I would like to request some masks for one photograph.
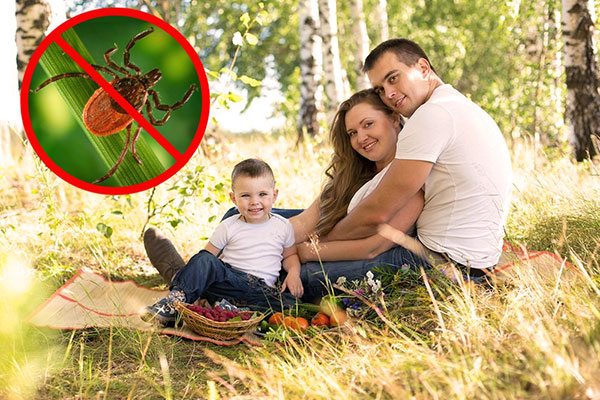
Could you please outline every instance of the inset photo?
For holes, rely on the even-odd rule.
[[[28,113],[23,112],[27,133],[39,156],[56,174],[73,184],[87,190],[109,194],[131,193],[156,186],[179,170],[198,147],[208,120],[209,96],[205,73],[197,56],[187,41],[167,24],[145,13],[135,12],[136,16],[122,15],[107,15],[84,19],[61,32],[61,27],[47,37],[38,50],[40,54],[29,64],[30,81],[24,81],[23,97],[28,82]],[[143,14],[149,18],[139,19],[137,14]],[[171,32],[164,31],[165,25]]]

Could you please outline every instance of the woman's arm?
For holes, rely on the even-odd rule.
[[[313,261],[326,261],[363,260],[372,258],[394,247],[397,244],[378,234],[369,237],[361,239],[312,243],[306,242],[298,244],[298,254],[302,262]],[[424,202],[424,195],[422,190],[421,190],[409,200],[408,204],[397,212],[389,223],[390,226],[403,232],[407,232],[415,223],[423,208]]]
[[[295,240],[296,244],[306,241],[311,233],[313,233],[316,227],[319,217],[319,207],[320,201],[318,197],[310,206],[301,213],[289,219],[294,229]]]

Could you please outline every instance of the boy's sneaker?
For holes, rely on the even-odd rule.
[[[170,327],[175,325],[178,315],[174,305],[175,301],[185,302],[186,298],[185,293],[179,289],[175,289],[170,291],[168,295],[154,304],[146,307],[140,316],[143,321],[150,322],[157,322],[166,327]]]

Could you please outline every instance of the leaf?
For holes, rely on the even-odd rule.
[[[243,38],[240,32],[238,31],[239,32],[235,32],[235,33],[232,40],[233,44],[237,46],[243,46]]]
[[[260,86],[262,83],[262,82],[253,78],[247,76],[247,75],[243,75],[238,79],[240,80],[244,83],[254,87]]]
[[[219,72],[222,73],[227,73],[231,76],[233,80],[237,80],[237,74],[235,72],[228,68],[223,67]]]
[[[248,32],[245,36],[246,41],[251,45],[256,45],[258,42],[258,38],[256,35],[249,33]]]
[[[120,210],[114,210],[110,212],[113,214],[116,215],[123,215],[122,211]]]
[[[247,27],[251,19],[250,18],[249,14],[246,12],[240,17],[240,21]]]
[[[209,217],[208,222],[211,223],[216,219],[216,215],[213,215]]]
[[[113,232],[113,228],[101,222],[96,225],[96,229],[106,237],[107,239],[110,238]]]
[[[243,97],[235,93],[231,92],[229,92],[228,95],[228,99],[233,102],[235,103],[240,102],[243,100]]]
[[[257,23],[262,26],[263,25],[264,25],[269,15],[267,11],[263,10],[261,10],[258,14],[256,18]]]
[[[212,71],[207,71],[207,75],[215,79],[218,79],[220,76],[220,74],[215,71],[210,70]]]

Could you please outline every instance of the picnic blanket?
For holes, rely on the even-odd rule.
[[[244,342],[254,345],[260,345],[260,338],[249,332],[240,338],[231,340],[218,340],[198,335],[186,326],[175,328],[159,328],[152,324],[144,321],[140,318],[140,311],[146,306],[154,303],[167,295],[168,291],[145,288],[138,285],[131,281],[111,281],[99,274],[87,268],[81,268],[69,280],[27,317],[27,321],[36,326],[57,329],[83,329],[93,327],[105,328],[110,326],[122,328],[138,329],[147,331],[154,330],[160,333],[179,336],[192,340],[209,342],[220,345],[232,345]]]
[[[87,268],[82,268],[67,282],[33,312],[26,320],[33,325],[58,329],[83,329],[91,327],[119,327],[144,330],[156,330],[161,333],[179,336],[193,340],[210,342],[221,345],[231,345],[243,342],[255,345],[260,345],[260,338],[249,332],[241,338],[227,341],[212,339],[198,335],[185,326],[177,328],[167,328],[159,329],[149,323],[142,321],[139,315],[142,308],[166,296],[167,291],[142,287],[131,281],[117,282],[108,280],[101,275]],[[501,260],[494,271],[494,276],[501,282],[516,278],[528,268],[532,268],[543,277],[552,281],[559,279],[571,279],[578,274],[575,268],[555,253],[543,251],[529,251],[515,247],[505,242]]]

